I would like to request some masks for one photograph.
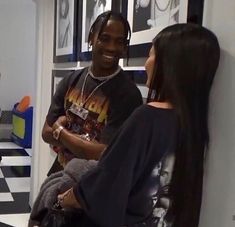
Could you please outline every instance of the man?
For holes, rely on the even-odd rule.
[[[64,78],[60,83],[52,101],[42,132],[42,136],[44,141],[52,145],[58,146],[64,148],[58,153],[73,153],[77,158],[93,159],[98,160],[106,146],[123,123],[136,107],[142,104],[142,100],[141,93],[135,85],[122,70],[119,65],[119,59],[128,53],[130,33],[130,26],[126,19],[123,18],[121,14],[108,11],[98,16],[93,24],[89,32],[88,41],[92,48],[92,62],[90,66],[82,70],[79,70],[69,76]],[[54,164],[48,175],[59,170],[58,165]],[[73,118],[76,122],[70,123]]]

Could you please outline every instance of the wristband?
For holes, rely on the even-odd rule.
[[[53,133],[53,138],[57,140],[59,140],[60,135],[61,131],[65,128],[62,126],[60,126],[54,130]]]

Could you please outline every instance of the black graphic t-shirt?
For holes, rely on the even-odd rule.
[[[107,148],[96,167],[88,172],[74,189],[74,194],[87,214],[97,225],[104,227],[118,227],[122,226],[139,227],[173,227],[172,223],[173,217],[166,216],[172,202],[169,192],[174,164],[176,147],[179,129],[179,125],[177,116],[174,110],[157,108],[147,105],[143,105],[134,111],[130,118],[125,122],[118,133]]]
[[[52,102],[47,115],[47,122],[51,127],[59,116],[64,115],[72,117],[73,121],[70,128],[85,139],[92,140],[96,140],[107,145],[113,136],[122,124],[129,116],[135,108],[142,104],[142,97],[140,91],[136,86],[122,70],[116,75],[108,80],[100,81],[87,74],[88,68],[76,71],[69,76],[65,77],[59,84],[53,97]],[[81,107],[88,111],[84,119],[81,114],[80,117],[74,117],[73,111],[68,111],[75,107]]]
[[[107,123],[108,117],[109,104],[110,100],[104,93],[102,89],[105,84],[109,82],[108,80],[100,81],[96,80],[89,75],[86,70],[82,74],[79,80],[76,84],[71,86],[65,96],[64,109],[71,110],[66,113],[74,119],[71,123],[72,130],[78,134],[84,137],[84,139],[91,140],[96,139],[94,140],[100,141],[101,133],[104,127]]]

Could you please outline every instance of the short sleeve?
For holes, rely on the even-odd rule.
[[[64,103],[64,99],[67,92],[69,88],[74,81],[79,75],[78,76],[75,72],[71,74],[66,76],[60,81],[58,85],[55,93],[52,98],[51,104],[49,110],[47,114],[46,120],[49,125],[52,126],[59,116],[65,115]]]
[[[123,126],[120,132],[115,138],[105,152],[98,165],[83,177],[78,185],[74,189],[75,195],[85,210],[87,215],[97,224],[103,227],[110,227],[121,226],[124,220],[128,202],[129,195],[141,171],[143,165],[145,152],[143,152],[147,145],[148,136],[142,136],[141,132],[143,132],[144,126],[146,120],[142,120],[140,115],[137,110],[136,110]]]

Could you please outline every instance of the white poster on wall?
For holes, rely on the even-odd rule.
[[[177,23],[183,23],[187,21],[188,0],[128,0],[128,8],[127,17],[131,27],[132,36],[131,40],[130,45],[134,45],[151,42],[154,37],[164,28],[170,25]]]

